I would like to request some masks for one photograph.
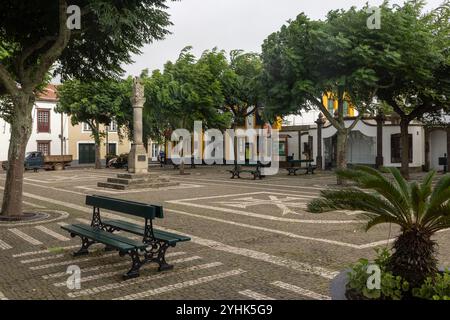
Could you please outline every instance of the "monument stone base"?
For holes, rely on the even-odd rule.
[[[177,186],[180,184],[177,182],[171,182],[168,177],[161,176],[154,174],[138,174],[126,173],[124,174],[118,174],[116,178],[108,178],[106,182],[99,182],[98,187],[117,190],[129,190],[142,189],[155,188],[153,189],[161,188]]]
[[[141,144],[133,144],[130,151],[128,159],[128,170],[130,173],[137,174],[144,174],[148,173],[148,162],[147,153],[143,145]]]

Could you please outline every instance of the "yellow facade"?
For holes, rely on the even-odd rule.
[[[334,112],[338,110],[338,99],[334,98],[332,93],[328,93],[323,95],[323,104],[326,109],[331,113],[334,114]],[[354,106],[349,102],[351,101],[345,101],[344,104],[344,116],[352,117],[355,116],[355,110]]]
[[[86,126],[82,124],[76,125],[72,125],[70,124],[68,142],[70,153],[73,157],[74,161],[87,164],[92,163],[92,148],[95,143],[91,133]],[[131,147],[131,143],[126,136],[120,139],[117,132],[108,132],[108,142],[110,150],[115,151],[116,155],[118,155],[129,152]],[[101,159],[105,159],[107,154],[106,137],[103,136],[100,149],[101,155]],[[106,127],[102,126],[99,129],[104,132]],[[89,157],[85,154],[87,150],[90,152]]]

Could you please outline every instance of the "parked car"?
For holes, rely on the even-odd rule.
[[[73,159],[72,155],[50,155],[46,156],[41,152],[33,151],[35,152],[29,152],[26,154],[24,164],[25,170],[32,170],[36,171],[40,169],[51,170],[60,170],[70,165]],[[7,170],[9,166],[8,161],[2,161],[2,169]]]

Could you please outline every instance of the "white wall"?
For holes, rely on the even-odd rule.
[[[56,105],[54,102],[50,102],[38,101],[33,109],[32,114],[33,122],[32,129],[32,133],[26,148],[26,152],[37,151],[37,141],[50,141],[50,150],[52,155],[57,155],[61,154],[61,141],[59,136],[61,133],[61,114],[56,113],[54,109]],[[5,161],[8,157],[8,153],[10,134],[10,126],[2,119],[0,119],[0,161]],[[38,133],[37,130],[36,108],[43,109],[50,109],[50,133]],[[63,133],[66,138],[68,138],[68,118],[65,114],[63,117]],[[69,145],[67,141],[64,150],[66,154],[70,154]]]
[[[316,110],[312,110],[310,111],[304,112],[300,115],[291,115],[284,118],[284,121],[285,125],[290,126],[310,125],[314,125],[316,120],[318,119],[320,113],[321,112]]]
[[[413,140],[412,144],[413,146],[413,161],[410,165],[410,167],[420,167],[425,164],[425,151],[424,130],[422,126],[418,125],[410,125],[409,130],[409,134],[412,134]],[[397,167],[401,167],[401,163],[391,163],[391,135],[400,133],[400,126],[385,126],[383,132],[383,147],[384,165],[387,166]]]
[[[430,132],[430,168],[439,171],[445,170],[443,166],[439,166],[439,157],[443,157],[447,152],[447,135],[446,131],[442,130],[438,130]]]
[[[421,167],[425,162],[425,157],[424,130],[422,126],[411,124],[408,132],[413,136],[413,161],[410,165],[410,167]],[[385,125],[383,131],[383,147],[384,165],[387,166],[401,167],[401,163],[391,163],[391,135],[400,133],[400,127],[397,125]],[[359,131],[366,136],[374,138],[374,142],[376,143],[377,135],[377,128],[374,121],[366,122],[360,121],[355,127],[354,131]],[[313,157],[316,161],[317,153],[317,128],[311,128],[309,133],[313,138]],[[323,140],[331,137],[336,134],[336,130],[333,126],[329,126],[322,129],[322,138]],[[289,143],[289,154],[295,153],[297,156],[298,150],[298,139],[290,139],[293,141]],[[446,139],[445,142],[439,142],[439,148],[435,152],[441,156],[447,152],[442,148],[446,148]],[[325,145],[322,140],[322,153],[323,161],[325,161]],[[372,164],[375,164],[376,150],[376,144],[375,146],[375,154],[372,154],[373,158]],[[307,142],[307,136],[302,137],[302,147],[304,142]],[[350,120],[346,122],[347,127],[353,122]],[[293,136],[296,132],[285,132]],[[433,159],[437,157],[432,154]]]
[[[5,161],[8,157],[8,151],[10,135],[10,127],[8,123],[4,120],[0,118],[0,161]]]

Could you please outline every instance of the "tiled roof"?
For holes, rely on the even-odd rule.
[[[53,84],[49,84],[42,93],[38,95],[37,100],[38,101],[54,101],[54,102],[58,101],[57,94],[57,86]]]

